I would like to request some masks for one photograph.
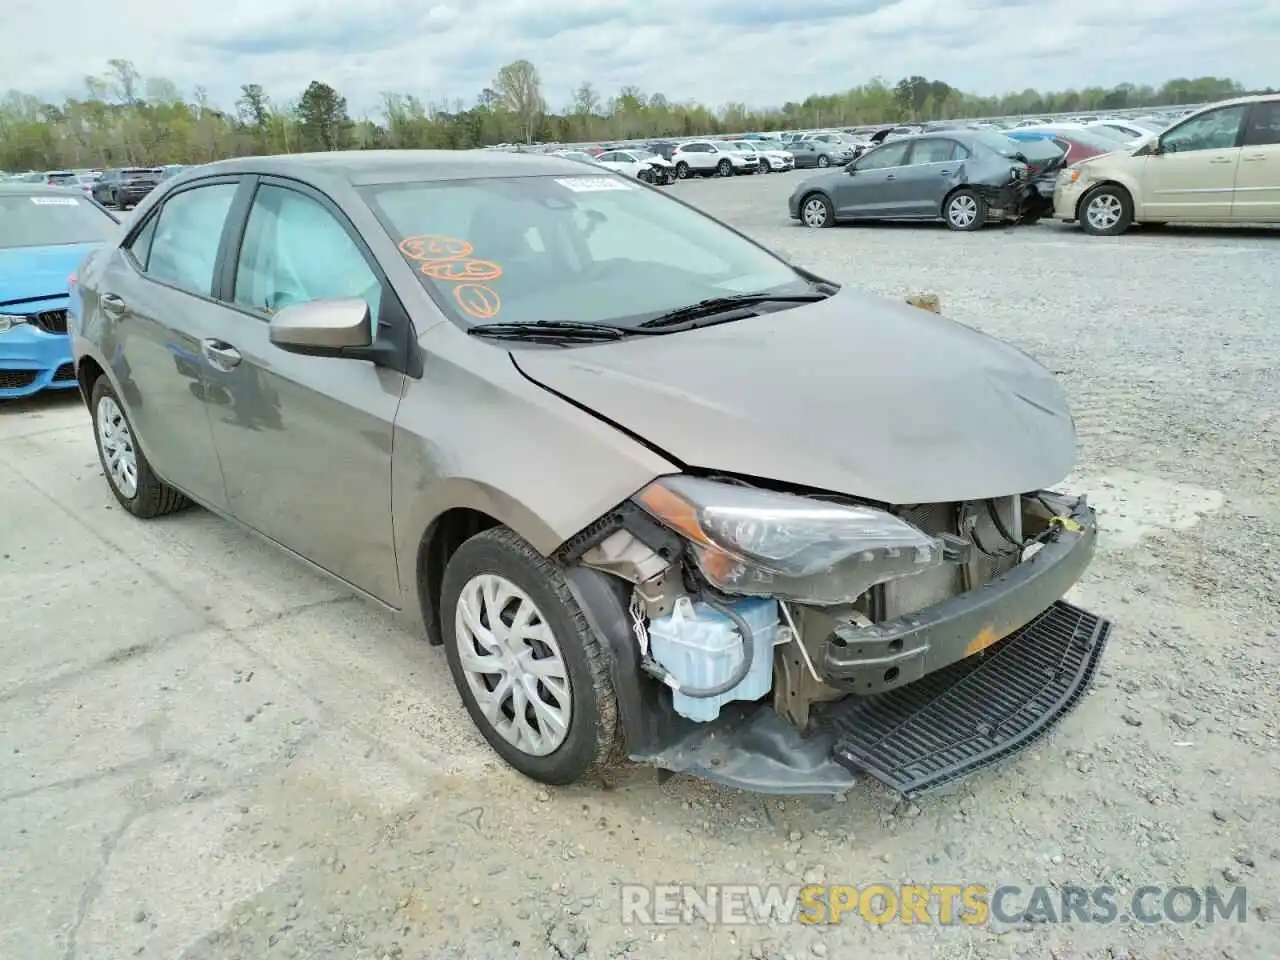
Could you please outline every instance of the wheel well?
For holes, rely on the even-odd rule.
[[[1129,201],[1131,210],[1133,209],[1133,199],[1132,195],[1124,185],[1116,181],[1110,180],[1105,180],[1092,186],[1086,191],[1081,196],[1077,202],[1075,210],[1076,219],[1079,220],[1084,202],[1102,187],[1113,187],[1122,192]]]
[[[99,364],[91,357],[83,357],[76,370],[77,379],[81,395],[87,407],[90,403],[94,384],[105,372]]]
[[[815,197],[823,198],[829,205],[831,202],[828,196],[822,190],[816,189],[805,194],[801,197],[798,203],[798,207],[803,215],[803,207],[809,200]]]
[[[453,508],[444,512],[431,523],[420,544],[417,561],[417,572],[421,606],[429,643],[435,647],[443,643],[439,610],[439,604],[445,568],[454,552],[466,541],[480,532],[501,525],[498,520],[480,511],[469,508]]]

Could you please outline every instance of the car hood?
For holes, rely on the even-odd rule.
[[[1050,372],[1014,347],[922,309],[846,290],[825,301],[700,329],[563,350],[530,349],[513,352],[513,360],[526,377],[648,442],[687,467],[771,480],[896,504],[957,501],[1011,495],[1048,487],[1064,479],[1076,461],[1075,431],[1062,388]]]
[[[47,299],[67,295],[68,277],[100,243],[86,243],[4,249],[0,249],[0,306],[17,301]]]

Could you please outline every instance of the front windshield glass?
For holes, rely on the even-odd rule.
[[[112,217],[101,209],[74,195],[69,196],[18,194],[0,194],[0,249],[6,249],[107,241],[117,233],[118,225]]]
[[[1110,125],[1094,125],[1087,128],[1092,132],[1108,139],[1116,143],[1125,143],[1135,138],[1134,135]]]
[[[621,177],[585,174],[379,185],[361,188],[371,207],[438,304],[465,323],[554,321],[631,324],[707,299],[741,294],[805,292],[811,286],[787,264],[703,214]]]

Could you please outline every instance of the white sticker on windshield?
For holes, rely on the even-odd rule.
[[[38,205],[58,205],[73,206],[78,205],[79,201],[73,197],[56,197],[40,196],[40,197],[30,197],[32,203]]]
[[[575,177],[571,178],[558,178],[556,182],[575,192],[591,192],[625,190],[632,190],[632,186],[620,178],[608,177]]]

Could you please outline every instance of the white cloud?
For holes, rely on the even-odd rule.
[[[177,5],[150,0],[115,0],[105,21],[101,3],[65,0],[57,6],[55,42],[48,43],[49,13],[28,2],[6,11],[0,45],[0,90],[14,87],[53,99],[82,92],[85,74],[101,74],[112,57],[131,60],[144,76],[164,75],[186,92],[203,85],[214,101],[230,106],[241,83],[260,82],[277,99],[295,98],[312,78],[328,82],[345,94],[354,113],[376,109],[381,91],[410,92],[431,101],[472,100],[504,63],[523,56],[538,65],[549,104],[561,108],[579,82],[590,78],[606,96],[628,83],[675,100],[696,99],[714,106],[734,100],[762,106],[848,88],[878,74],[890,80],[917,73],[977,93],[1163,81],[1172,77],[1229,76],[1251,87],[1274,83],[1275,50],[1280,49],[1280,20],[1274,0],[1228,0],[1212,6],[1199,0],[1040,0],[898,0],[595,0],[441,0],[425,7],[387,0],[223,0],[210,4]]]

